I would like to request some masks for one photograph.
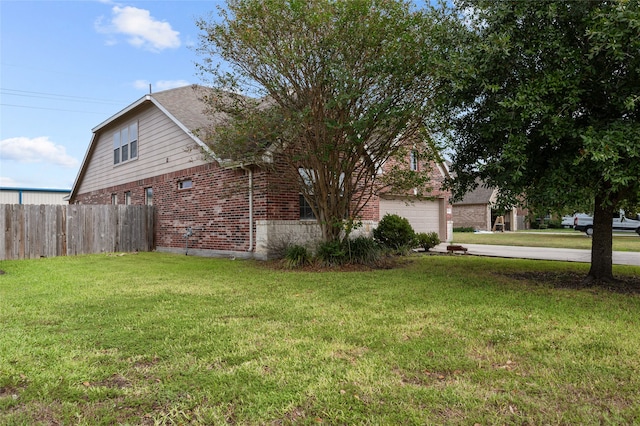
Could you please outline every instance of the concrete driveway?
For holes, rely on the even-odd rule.
[[[551,248],[491,245],[469,244],[459,244],[468,249],[467,254],[480,256],[529,259],[552,260],[591,263],[591,250]],[[625,252],[613,251],[613,264],[640,266],[640,252]],[[446,252],[447,243],[442,243],[430,250],[438,252]]]

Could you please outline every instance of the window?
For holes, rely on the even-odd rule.
[[[127,126],[116,130],[113,135],[113,157],[114,165],[135,159],[137,158],[138,154],[137,144],[138,140],[138,126],[137,121]]]
[[[126,205],[130,205],[131,203],[131,193],[132,192],[129,191],[125,192],[125,203]]]
[[[149,188],[145,188],[145,204],[148,205],[153,205],[153,190],[150,186]]]
[[[112,194],[111,197],[111,204],[116,205],[118,204],[117,194]]]
[[[413,171],[418,171],[418,155],[417,151],[413,150],[412,150],[410,154],[410,169]]]
[[[302,179],[306,187],[307,193],[313,196],[314,195],[313,186],[315,178],[314,170],[301,167],[298,170],[299,175]],[[316,218],[310,205],[302,194],[299,195],[300,217],[301,220],[315,220]],[[344,190],[345,173],[342,171],[338,177],[339,181],[338,182],[340,194],[340,198],[343,196]],[[334,179],[337,175],[333,175]]]
[[[178,182],[178,189],[188,189],[192,188],[193,184],[193,183],[191,179],[188,179]]]
[[[300,194],[299,196],[300,202],[299,200],[300,210],[300,219],[303,220],[312,220],[316,219],[314,214],[310,205],[302,194]]]

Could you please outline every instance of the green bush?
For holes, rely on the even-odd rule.
[[[416,234],[416,239],[417,245],[427,251],[436,246],[441,242],[437,233],[435,232],[428,233],[420,233]]]
[[[307,265],[311,262],[312,257],[308,250],[305,246],[297,245],[292,245],[286,248],[284,259],[286,264],[290,268],[295,268]]]
[[[547,225],[549,229],[561,229],[562,227],[562,223],[561,219],[553,219],[547,221]]]
[[[415,234],[413,229],[406,218],[401,217],[395,214],[385,214],[373,232],[373,235],[376,241],[388,248],[398,251],[400,251],[404,248],[414,246]]]
[[[344,243],[338,240],[332,241],[324,241],[319,243],[316,252],[316,257],[322,264],[331,266],[334,265],[342,265],[348,262],[348,254]]]
[[[369,265],[373,264],[379,260],[382,254],[381,248],[373,238],[361,236],[346,242],[349,255],[351,262],[360,264]]]
[[[454,227],[452,232],[469,233],[475,232],[475,229],[472,227]]]

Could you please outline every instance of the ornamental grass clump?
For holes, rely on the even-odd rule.
[[[380,246],[373,238],[362,236],[346,241],[351,264],[352,263],[367,265],[373,265],[381,259],[382,255],[382,250]]]
[[[299,245],[290,245],[286,250],[284,260],[287,267],[292,268],[302,267],[307,265],[311,263],[312,259],[311,253],[309,251],[305,246]]]

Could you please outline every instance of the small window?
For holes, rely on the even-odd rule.
[[[149,188],[145,188],[145,204],[148,205],[153,205],[153,190],[150,186]]]
[[[312,220],[316,219],[310,204],[309,204],[305,198],[302,194],[299,195],[300,215],[300,219],[303,220]]]
[[[111,204],[116,205],[118,204],[118,201],[117,194],[112,194],[111,197]]]
[[[186,179],[188,180],[185,180],[178,182],[178,189],[188,189],[192,188],[193,184],[193,183],[191,179]]]
[[[418,171],[418,155],[417,151],[413,150],[412,150],[410,154],[410,169],[413,171]]]
[[[131,158],[136,158],[137,156],[137,141],[133,141],[129,143],[130,147],[130,150]]]
[[[122,162],[128,161],[128,152],[129,154],[128,148],[128,144],[124,144],[126,145],[122,145],[122,153],[121,151],[122,157]]]
[[[114,155],[114,164],[116,164],[120,163],[120,133],[119,131],[114,133],[113,139]]]
[[[131,203],[131,193],[132,192],[129,191],[125,192],[125,203],[126,205],[130,205]]]

